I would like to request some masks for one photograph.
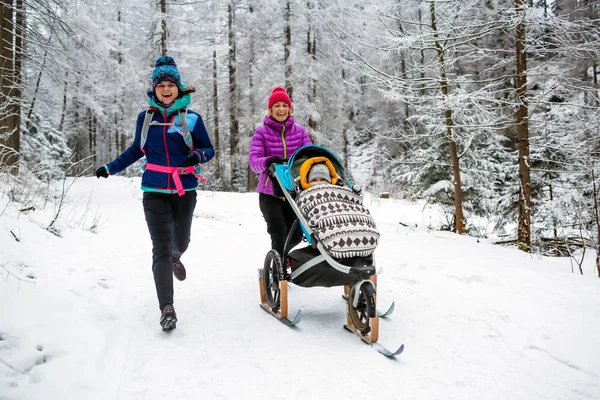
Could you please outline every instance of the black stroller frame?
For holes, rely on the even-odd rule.
[[[268,167],[268,173],[281,190],[284,197],[289,203],[297,217],[286,239],[284,250],[284,254],[280,255],[277,250],[272,249],[266,255],[263,267],[258,270],[261,302],[261,308],[289,326],[297,324],[301,318],[300,309],[292,319],[288,319],[288,283],[294,283],[303,287],[322,286],[343,286],[346,303],[346,317],[347,323],[344,328],[360,337],[365,342],[369,344],[377,342],[379,334],[379,317],[376,312],[376,269],[373,257],[338,260],[329,255],[322,244],[315,238],[314,233],[295,201],[296,195],[301,191],[299,183],[300,176],[294,176],[307,158],[323,156],[331,160],[343,185],[352,186],[341,163],[333,153],[323,147],[311,145],[301,148],[288,159],[288,164],[273,164]],[[309,246],[290,252],[292,240],[296,235],[298,229],[302,229]],[[291,267],[289,272],[287,262],[295,253],[299,254],[308,259],[295,269]],[[301,280],[302,276],[313,271],[317,271],[315,279]],[[393,311],[394,303],[389,310],[380,316],[385,317]],[[388,356],[399,354],[386,351],[379,350],[383,354]]]

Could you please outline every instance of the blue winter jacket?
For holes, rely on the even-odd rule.
[[[173,121],[178,115],[178,111],[183,109],[189,105],[190,99],[189,94],[177,99],[169,109],[161,106],[151,98],[149,103],[152,111],[152,120],[161,123],[170,123],[171,125],[150,126],[144,148],[147,162],[163,166],[178,167],[187,159],[190,151],[195,151],[201,164],[208,162],[214,157],[214,150],[200,114],[188,110],[186,119],[193,141],[193,149],[186,144],[183,137],[178,131],[179,127],[173,127]],[[144,156],[144,152],[140,149],[141,133],[146,111],[142,111],[138,116],[134,141],[120,156],[106,165],[109,175],[118,174]],[[167,173],[152,171],[145,169],[142,178],[142,190],[146,191],[168,193],[178,193],[171,175]],[[185,191],[195,190],[198,184],[196,176],[192,173],[179,176]]]

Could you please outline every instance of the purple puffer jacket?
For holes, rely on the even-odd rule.
[[[272,183],[266,172],[268,157],[277,156],[284,158],[289,158],[295,151],[304,146],[313,144],[304,127],[294,123],[294,119],[292,115],[283,123],[278,122],[269,116],[266,116],[262,125],[257,128],[251,140],[248,159],[250,167],[253,171],[260,174],[259,180],[257,188],[257,192],[269,195],[273,195]]]

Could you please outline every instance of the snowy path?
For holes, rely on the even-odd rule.
[[[347,385],[350,375],[340,374],[340,360],[354,353],[359,357],[362,353],[372,359],[373,367],[359,380],[378,381],[377,365],[389,365],[388,361],[341,328],[346,318],[341,288],[327,289],[305,289],[294,286],[290,288],[290,309],[304,309],[304,320],[299,327],[290,329],[282,325],[259,308],[257,268],[262,265],[263,252],[256,250],[256,238],[262,237],[263,247],[269,246],[259,211],[235,208],[217,210],[203,203],[222,203],[222,199],[208,198],[199,200],[193,231],[193,244],[182,259],[188,267],[188,280],[175,283],[176,299],[175,305],[180,321],[176,330],[170,333],[161,333],[158,323],[158,312],[148,262],[133,261],[130,271],[124,273],[130,296],[123,302],[130,321],[122,331],[120,340],[122,349],[112,352],[105,365],[123,365],[110,398],[125,399],[193,398],[192,393],[201,393],[208,399],[232,399],[245,392],[251,398],[289,398],[288,387],[292,387],[297,396],[304,398],[344,397],[356,393],[356,379],[351,378],[352,385]],[[320,387],[305,386],[298,380],[319,381],[323,379],[323,371],[331,371],[329,395]],[[123,222],[125,226],[140,226],[133,218]],[[306,369],[317,361],[321,368]],[[358,386],[368,390],[368,385],[359,382]],[[257,265],[250,264],[248,259],[257,259]],[[222,232],[228,232],[228,238],[222,237]],[[149,258],[147,254],[140,254],[140,258]],[[231,243],[224,247],[223,239]],[[239,216],[231,215],[238,209]],[[303,345],[310,351],[300,350]]]
[[[291,285],[289,293],[290,312],[302,309],[304,318],[298,327],[288,328],[260,309],[257,273],[269,244],[255,194],[199,193],[190,248],[182,259],[188,270],[188,280],[175,283],[175,306],[180,321],[175,331],[163,334],[158,324],[159,315],[150,266],[150,244],[143,216],[137,180],[114,177],[106,181],[83,179],[70,194],[84,203],[93,189],[92,202],[100,207],[103,227],[98,234],[82,231],[65,232],[63,239],[37,234],[21,220],[2,224],[2,233],[18,224],[26,240],[16,246],[3,239],[1,255],[11,258],[8,267],[17,272],[33,271],[38,282],[34,288],[17,286],[9,277],[0,288],[0,338],[0,400],[108,399],[112,400],[207,399],[346,399],[350,397],[388,399],[584,400],[600,398],[600,342],[596,337],[600,324],[600,280],[569,273],[568,260],[542,260],[466,237],[403,227],[397,221],[422,221],[419,209],[377,202],[369,205],[383,234],[378,252],[379,304],[385,308],[395,299],[397,308],[391,318],[380,322],[380,342],[391,348],[405,342],[407,350],[395,360],[387,359],[341,328],[346,318],[341,288],[302,288]],[[30,250],[35,248],[43,250],[42,256]]]

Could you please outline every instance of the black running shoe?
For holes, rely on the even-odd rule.
[[[176,279],[180,281],[182,281],[186,279],[186,270],[184,266],[179,259],[177,259],[173,261],[172,266],[173,273]]]
[[[162,327],[163,331],[169,331],[176,328],[177,317],[173,305],[166,305],[163,309],[161,315],[160,324]]]

